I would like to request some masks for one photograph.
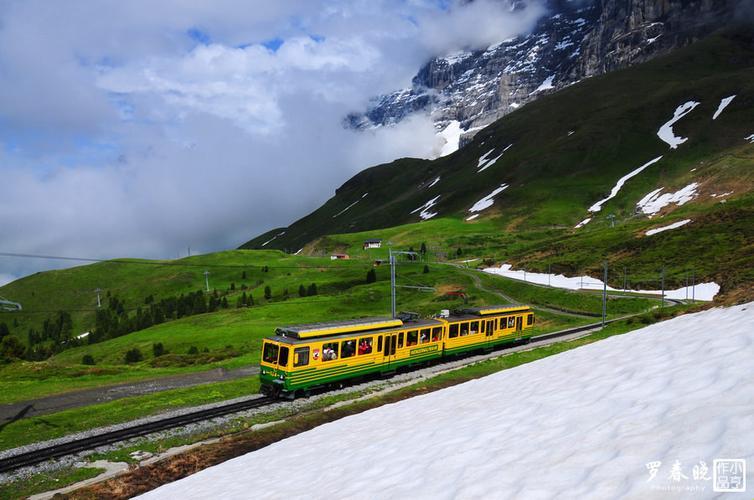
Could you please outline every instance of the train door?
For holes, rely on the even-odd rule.
[[[495,320],[493,318],[492,320],[488,320],[486,321],[485,332],[485,342],[491,342],[493,338],[494,328],[495,324]]]
[[[522,316],[517,316],[516,319],[516,331],[519,332],[522,330]]]
[[[384,350],[383,354],[384,356],[384,361],[388,367],[395,361],[397,341],[397,334],[392,334],[388,335],[385,335]]]

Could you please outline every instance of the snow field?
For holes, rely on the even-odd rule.
[[[409,213],[413,214],[420,211],[419,215],[423,220],[427,220],[437,215],[439,212],[430,212],[429,209],[433,207],[441,196],[439,195],[426,202],[424,205],[422,205]]]
[[[737,95],[733,95],[722,99],[717,109],[714,114],[712,120],[716,120],[724,110],[732,101],[736,96]]]
[[[643,170],[662,159],[663,155],[651,160],[640,167],[630,172],[618,180],[616,184],[612,189],[609,195],[605,198],[597,202],[588,209],[589,212],[600,212],[603,204],[616,196],[626,181],[642,172]]]
[[[754,461],[754,435],[751,431],[751,416],[754,412],[754,362],[754,303],[683,316],[455,386],[338,420],[205,470],[147,493],[143,498],[294,498],[323,498],[428,499],[463,498],[527,499],[532,498],[669,498],[671,494],[661,488],[680,484],[704,487],[686,498],[715,498],[710,481],[693,479],[691,469],[702,460],[711,467],[715,458],[741,458]],[[674,483],[669,472],[676,461],[687,478],[683,483]],[[649,478],[648,463],[659,462],[657,477]],[[749,465],[747,483],[752,484],[754,469]]]
[[[506,184],[501,184],[500,186],[491,192],[491,193],[475,203],[468,211],[473,213],[479,212],[493,205],[495,196],[510,186]]]
[[[656,214],[663,208],[673,203],[679,206],[683,205],[697,196],[698,183],[694,182],[673,193],[659,194],[664,189],[662,187],[650,192],[637,203],[637,208],[645,214],[652,215]]]

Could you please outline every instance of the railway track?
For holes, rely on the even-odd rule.
[[[185,425],[269,405],[277,401],[271,398],[260,397],[250,400],[242,401],[200,410],[132,426],[41,448],[0,459],[0,473],[5,473],[21,468],[38,464],[53,459],[93,449],[118,442]],[[600,327],[602,323],[593,323],[586,325],[548,333],[532,337],[531,344],[539,344],[546,345],[550,340],[596,329]],[[625,317],[606,320],[606,324],[625,319]]]

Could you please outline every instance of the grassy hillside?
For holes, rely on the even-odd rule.
[[[697,276],[725,283],[732,290],[754,280],[751,272],[754,217],[751,206],[754,183],[754,145],[744,139],[754,132],[754,32],[741,30],[715,35],[671,55],[636,67],[587,80],[529,104],[482,130],[471,143],[452,155],[433,161],[404,159],[365,170],[346,182],[326,204],[287,228],[275,230],[276,237],[267,247],[298,249],[315,256],[335,250],[358,252],[363,238],[378,237],[402,244],[429,240],[444,248],[459,246],[473,249],[473,255],[508,261],[538,269],[553,265],[562,272],[584,271],[597,274],[603,259],[633,268],[641,275],[656,275],[664,265],[679,277],[692,268]],[[637,212],[636,203],[654,189],[663,188],[663,193],[672,193],[694,182],[698,184],[695,198],[681,207],[672,203],[653,218]],[[689,139],[673,150],[656,133],[682,103],[694,100],[701,103],[673,126],[674,134]],[[606,196],[621,177],[661,155],[662,159],[634,177],[594,215],[586,209]],[[475,220],[468,221],[470,207],[503,184],[508,185]],[[644,231],[691,217],[693,223],[682,229],[644,238]],[[434,219],[422,222],[417,208],[439,196],[429,212],[438,212]],[[722,98],[737,95],[717,120],[711,120]],[[503,155],[491,166],[478,173],[479,159],[489,152],[488,159]],[[272,233],[247,242],[243,248],[258,248]],[[593,220],[578,230],[574,225],[591,215]],[[607,215],[614,214],[616,227],[610,227]]]

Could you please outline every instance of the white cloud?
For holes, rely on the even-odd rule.
[[[148,2],[87,2],[75,0],[62,4],[33,0],[0,4],[0,138],[0,208],[3,251],[107,257],[120,256],[173,257],[190,245],[197,252],[233,247],[271,227],[286,225],[330,197],[334,189],[362,168],[404,156],[428,157],[439,147],[431,121],[420,114],[398,125],[361,134],[342,128],[342,118],[350,111],[363,109],[371,96],[405,85],[426,59],[444,50],[491,43],[528,27],[537,10],[534,6],[525,13],[510,13],[503,2],[452,3],[446,11],[429,1],[373,0],[298,1]],[[52,264],[1,259],[0,273],[20,275]],[[270,51],[262,42],[279,36],[284,43]],[[203,33],[201,43],[187,34],[192,28]]]

